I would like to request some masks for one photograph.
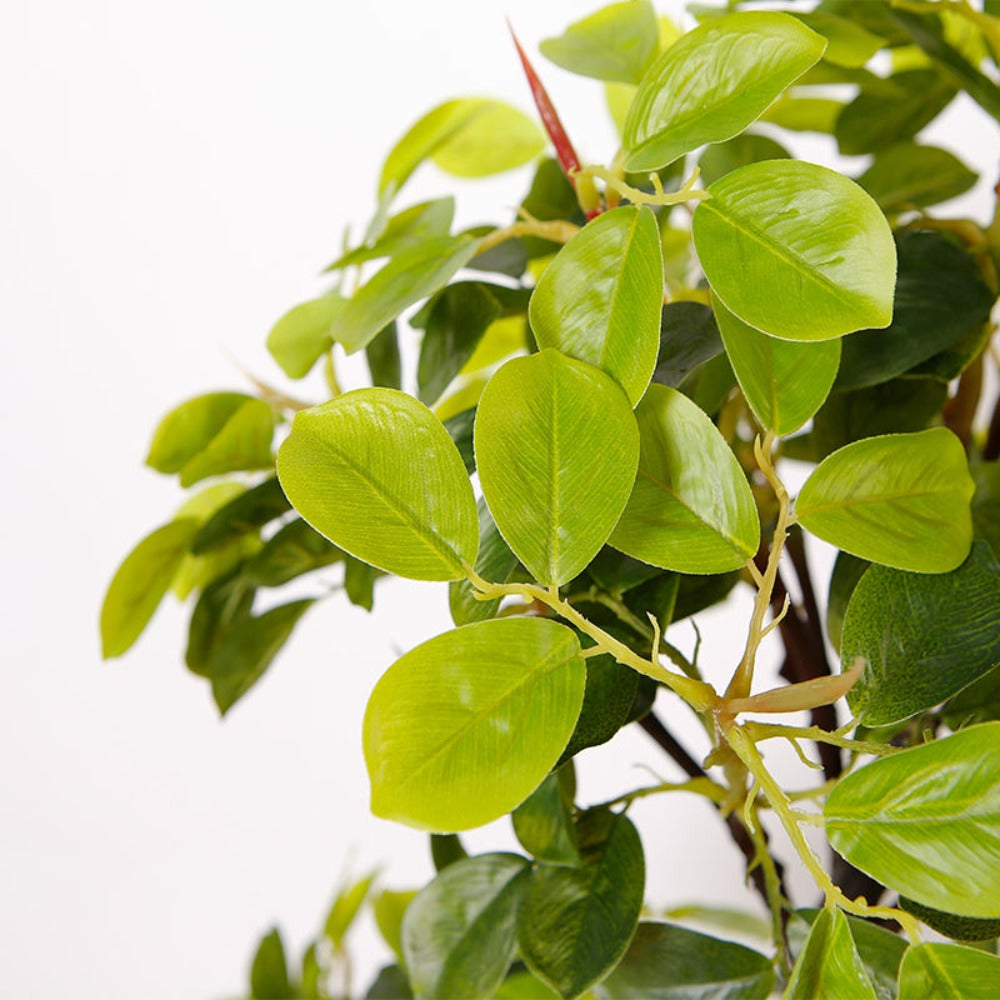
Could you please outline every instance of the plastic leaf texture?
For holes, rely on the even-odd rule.
[[[298,379],[307,375],[321,355],[333,345],[331,329],[335,319],[344,307],[346,300],[341,296],[334,293],[299,304],[287,312],[275,323],[267,337],[267,347],[272,356],[289,378]]]
[[[910,947],[904,956],[900,971],[898,1000],[925,1000],[929,997],[947,998],[951,1000],[969,1000],[976,997],[991,998],[1000,994],[1000,958],[982,951],[953,944],[926,943]]]
[[[847,919],[841,911],[834,909],[824,909],[814,921],[806,943],[797,960],[783,1000],[813,1000],[818,997],[849,997],[859,1000],[876,1000],[876,993],[855,946]]]

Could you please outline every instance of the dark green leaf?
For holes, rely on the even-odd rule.
[[[975,537],[983,539],[992,549],[995,556],[1000,560],[1000,462],[995,461],[975,463],[969,467],[976,487],[971,506],[974,533]]]
[[[376,977],[364,995],[364,1000],[412,1000],[413,996],[407,975],[396,963],[381,968]]]
[[[704,185],[709,185],[731,171],[748,164],[765,160],[790,158],[790,154],[781,144],[766,136],[747,132],[721,143],[711,145],[702,154],[699,160],[700,178]]]
[[[840,650],[844,619],[851,597],[858,583],[871,563],[845,552],[838,552],[831,575],[827,602],[826,631],[831,644],[835,649]]]
[[[988,322],[972,329],[949,347],[911,369],[907,376],[926,376],[947,383],[962,373],[983,351],[991,337],[993,330]]]
[[[455,862],[468,857],[468,855],[457,834],[431,834],[429,838],[433,863],[436,871],[439,872]]]
[[[258,586],[276,587],[306,573],[332,564],[343,558],[343,552],[320,534],[301,518],[295,518],[286,524],[266,542],[262,549],[246,562],[246,577]]]
[[[592,561],[587,568],[587,572],[595,583],[608,594],[617,598],[626,592],[653,578],[661,575],[661,571],[657,568],[620,552],[606,545]]]
[[[194,538],[191,548],[193,553],[201,554],[239,535],[256,530],[288,511],[291,506],[280,487],[276,477],[270,477],[258,485],[240,494],[215,512],[202,526]]]
[[[581,861],[576,846],[576,833],[573,822],[573,765],[569,764],[550,773],[532,794],[511,813],[513,828],[519,842],[535,859],[549,863],[575,865]]]
[[[942,721],[951,728],[955,730],[979,723],[1000,720],[1000,667],[967,688],[941,708]]]
[[[543,864],[531,873],[518,920],[518,939],[523,959],[531,971],[565,998],[577,997],[602,978],[620,961],[636,928],[642,905],[645,877],[643,848],[633,824],[624,816],[602,809],[585,813],[578,822],[577,837],[582,863],[578,868]]]
[[[488,997],[500,985],[516,952],[516,914],[526,886],[527,861],[520,856],[509,854],[486,854],[456,862],[446,868],[413,899],[403,919],[402,942],[409,977],[418,995],[428,998]]]
[[[477,506],[479,519],[480,545],[474,571],[487,582],[504,583],[509,581],[519,565],[518,560],[500,534],[484,500],[480,499]],[[453,581],[449,586],[449,606],[453,621],[459,626],[496,617],[502,599],[478,600],[475,596],[475,589],[468,580]]]
[[[402,365],[396,326],[393,321],[377,334],[367,345],[365,349],[366,357],[373,385],[397,389],[401,389],[402,375],[401,367]]]
[[[1000,994],[1000,958],[975,949],[951,944],[922,944],[912,946],[904,956],[900,971],[899,1000],[979,1000],[990,1000]]]
[[[278,930],[274,928],[261,939],[253,960],[250,973],[250,984],[253,1000],[287,1000],[292,994],[287,968],[284,947]]]
[[[949,151],[934,146],[921,146],[909,142],[893,146],[876,155],[872,164],[858,180],[859,185],[869,192],[888,215],[914,208],[934,205],[962,194],[976,183],[977,175]]]
[[[596,991],[601,1000],[766,1000],[774,983],[774,972],[770,961],[754,950],[668,923],[643,922],[639,924],[634,937],[622,961]]]
[[[695,369],[677,388],[707,414],[714,415],[718,412],[737,384],[730,362],[724,350]]]
[[[711,307],[695,302],[682,301],[666,304],[661,311],[659,354],[652,378],[654,382],[675,388],[694,371],[714,357],[722,353],[723,345]]]
[[[516,279],[521,278],[528,266],[528,256],[523,240],[516,238],[510,238],[475,255],[465,267],[470,270],[503,274]],[[484,236],[493,232],[498,227],[486,225],[465,230],[462,234],[474,237]]]
[[[210,678],[215,652],[224,635],[234,623],[249,618],[256,591],[242,567],[238,566],[205,587],[194,608],[190,619],[185,661],[188,668],[198,676]]]
[[[671,620],[675,622],[695,614],[722,601],[733,589],[741,578],[738,572],[721,574],[700,576],[684,575],[680,576],[676,599]]]
[[[443,423],[459,452],[467,471],[470,475],[475,472],[474,427],[476,408],[472,407],[446,419]]]
[[[304,599],[278,606],[258,616],[236,619],[224,633],[212,656],[211,673],[213,695],[221,714],[225,714],[261,677],[287,640],[301,616],[315,602],[311,599]]]
[[[573,187],[557,161],[553,159],[545,159],[540,163],[533,179],[531,187],[521,206],[530,216],[543,221],[565,220],[580,224],[585,221]],[[561,244],[530,236],[522,241],[530,259],[557,252]]]
[[[378,572],[373,567],[349,554],[345,554],[344,588],[347,596],[352,604],[370,612],[373,606],[373,598],[374,582]]]
[[[809,935],[797,960],[783,1000],[814,1000],[821,997],[850,997],[859,1000],[876,1000],[876,993],[855,947],[845,915],[839,909],[823,909],[814,921]]]
[[[336,292],[299,304],[284,314],[273,326],[267,338],[267,347],[272,356],[289,378],[298,379],[307,375],[317,361],[333,344],[331,329],[335,319],[343,309],[346,300]]]
[[[952,914],[937,910],[901,896],[898,902],[900,908],[911,913],[937,932],[955,940],[975,942],[991,940],[1000,936],[1000,919],[980,919]]]

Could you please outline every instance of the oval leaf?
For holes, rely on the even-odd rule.
[[[787,149],[769,137],[752,133],[745,133],[725,142],[709,146],[698,160],[702,184],[709,185],[733,170],[760,161],[789,158],[790,154]]]
[[[286,495],[306,521],[341,548],[365,562],[399,576],[431,580],[450,580],[462,577],[475,560],[479,541],[475,499],[461,458],[446,430],[427,408],[407,394],[392,389],[372,388],[346,393],[325,404],[297,414],[290,434],[279,451],[277,465],[279,478]]]
[[[624,958],[596,991],[603,1000],[732,1000],[766,1000],[774,983],[774,971],[770,960],[752,949],[667,923],[644,922],[639,925]]]
[[[547,585],[561,585],[579,574],[601,548],[616,523],[632,488],[639,453],[638,431],[627,398],[619,386],[597,368],[548,349],[537,354],[509,361],[492,376],[479,403],[474,431],[476,458],[483,492],[501,534],[535,579]]]
[[[899,907],[915,916],[934,930],[941,934],[956,940],[973,942],[993,940],[1000,936],[1000,919],[981,919],[961,916],[937,910],[901,896],[898,902]]]
[[[577,997],[616,966],[633,936],[641,910],[645,881],[644,855],[639,835],[630,820],[603,808],[583,814],[576,830],[583,863],[579,868],[542,864],[531,874],[518,921],[518,937],[523,961],[536,976],[566,998]]]
[[[914,143],[901,143],[877,154],[868,170],[858,179],[858,184],[872,196],[888,215],[910,209],[938,204],[964,193],[977,182],[977,175],[949,151],[938,147],[918,145]]]
[[[715,304],[715,316],[729,360],[748,404],[763,427],[780,436],[791,434],[809,420],[826,400],[837,373],[841,348],[839,340],[807,343],[779,340],[751,327],[737,318],[717,300]]]
[[[882,758],[841,779],[829,796],[824,810],[827,835],[833,848],[851,863],[889,887],[925,905],[961,915],[988,918],[1000,917],[1000,867],[995,862],[1000,853],[1000,721],[968,728],[953,735]]]
[[[601,215],[582,229],[559,253],[544,272],[530,300],[529,319],[539,347],[550,347],[607,371],[623,388],[634,406],[643,395],[657,361],[663,289],[663,276],[659,233],[654,215],[646,209],[624,206]]]
[[[490,582],[503,583],[509,582],[519,565],[518,560],[500,534],[485,502],[481,499],[477,505],[479,520],[479,550],[474,568],[477,575]],[[494,618],[500,608],[501,598],[480,600],[471,581],[466,579],[453,582],[449,585],[449,608],[455,625],[459,626]]]
[[[147,465],[160,472],[170,474],[179,472],[192,459],[207,447],[228,421],[242,406],[254,398],[243,393],[227,392],[216,392],[202,395],[186,401],[173,409],[163,418],[154,433],[146,460]]]
[[[503,979],[516,952],[516,912],[526,886],[527,860],[517,855],[496,853],[463,859],[447,867],[411,901],[403,918],[402,931],[403,953],[411,984],[418,996],[428,998],[491,997]]]
[[[742,12],[713,19],[678,39],[647,72],[630,107],[624,129],[623,145],[627,153],[626,170],[653,172],[703,144],[731,139],[762,114],[771,102],[792,82],[820,59],[826,44],[822,38],[789,14],[766,12]]]
[[[555,864],[575,865],[580,862],[572,813],[575,777],[571,763],[568,768],[551,772],[527,799],[512,812],[511,819],[514,831],[520,844],[537,860]]]
[[[986,543],[977,542],[963,565],[950,573],[930,575],[910,573],[875,565],[864,574],[851,597],[844,623],[841,658],[846,670],[859,655],[868,661],[862,678],[848,694],[848,703],[856,719],[871,727],[901,721],[945,701],[1000,665],[1000,566]]]
[[[911,946],[904,955],[900,970],[898,1000],[926,1000],[931,997],[952,1000],[971,1000],[975,998],[992,998],[1000,994],[1000,958],[982,951],[953,944],[930,943]]]
[[[370,698],[364,721],[364,751],[372,786],[372,810],[376,815],[428,830],[453,831],[480,826],[512,810],[534,790],[555,763],[572,732],[582,700],[586,673],[576,634],[564,626],[546,619],[507,618],[469,625],[429,640],[399,659],[378,682]]]
[[[184,464],[180,471],[179,483],[185,488],[205,478],[235,471],[270,469],[273,465],[271,447],[274,431],[275,415],[270,405],[262,400],[251,398],[241,405],[206,446]]]
[[[635,486],[609,543],[620,551],[651,564],[685,573],[719,573],[740,567],[755,554],[759,545],[759,521],[752,493],[736,457],[705,413],[677,390],[655,384],[650,387],[636,411],[640,429],[640,460]]]
[[[840,910],[824,909],[814,921],[804,947],[796,962],[783,1000],[813,1000],[820,997],[849,997],[853,1000],[877,1000],[875,991],[855,946],[847,919]]]
[[[334,320],[347,302],[341,295],[334,293],[299,304],[287,312],[277,321],[268,334],[266,345],[272,356],[289,378],[298,379],[307,375],[321,355],[331,347],[333,342],[331,331]]]
[[[832,339],[859,329],[885,327],[891,321],[897,257],[891,231],[878,205],[859,187],[836,171],[791,159],[752,164],[733,171],[708,187],[712,197],[698,203],[691,228],[698,255],[712,289],[730,311],[750,325],[781,339],[807,341]]]
[[[915,572],[940,573],[955,569],[966,557],[973,538],[969,502],[974,490],[961,442],[946,428],[934,428],[917,433],[868,438],[845,446],[824,459],[805,482],[794,507],[799,523],[812,533],[843,550],[870,561]]]

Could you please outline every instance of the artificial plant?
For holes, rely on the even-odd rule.
[[[541,123],[498,100],[455,98],[427,113],[391,149],[377,182],[377,207],[364,235],[327,268],[327,288],[277,321],[267,347],[291,380],[323,364],[330,398],[312,406],[260,383],[254,392],[215,392],[183,402],[155,430],[147,464],[199,491],[129,554],[111,583],[101,618],[105,656],[125,653],[169,589],[193,602],[185,661],[226,712],[255,685],[315,599],[283,601],[274,594],[305,575],[320,589],[334,572],[348,599],[369,609],[383,577],[447,582],[455,628],[406,652],[375,685],[364,718],[364,747],[375,814],[431,833],[439,875],[417,894],[382,893],[375,914],[397,956],[368,996],[757,997],[1000,996],[1000,517],[1000,425],[990,313],[997,294],[1000,222],[955,218],[934,209],[977,182],[956,151],[921,143],[917,136],[962,90],[996,119],[1000,21],[965,2],[824,2],[811,11],[697,9],[698,26],[682,34],[643,0],[604,7],[540,47],[561,68],[600,80],[622,144],[604,165],[582,164],[529,57],[517,46]],[[628,806],[639,796],[705,795],[727,827],[770,914],[770,944],[757,950],[642,915],[645,854]],[[576,801],[573,758],[634,722],[654,738],[684,775],[598,804]],[[457,177],[478,177],[531,163],[534,174],[516,219],[455,233],[453,196],[406,205],[406,180],[426,161]],[[300,974],[289,974],[279,936],[266,936],[254,961],[253,995],[329,996],[328,966],[372,883],[370,877],[342,891]],[[724,600],[736,586],[755,593],[739,663],[702,663],[670,642],[672,625]],[[677,697],[690,708],[714,744],[706,760],[695,760],[658,718],[654,702]],[[797,130],[831,134],[841,153],[868,157],[854,177],[792,156]],[[817,885],[815,899],[791,900],[766,830],[780,824]],[[457,834],[509,814],[523,852],[466,856]],[[769,771],[761,746],[790,740],[816,778],[789,791]],[[774,631],[783,643],[782,686],[762,691],[754,676],[759,645]],[[839,549],[822,613],[804,535]],[[342,393],[336,358],[364,350],[373,386]],[[791,462],[811,466],[795,496],[785,484]],[[833,852],[820,858],[802,830],[821,828]],[[401,337],[420,343],[416,366],[402,364]],[[924,942],[927,926],[964,944]],[[782,717],[810,712],[806,726]]]

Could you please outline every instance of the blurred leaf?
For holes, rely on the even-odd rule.
[[[802,131],[832,134],[844,106],[841,102],[830,98],[794,96],[787,94],[781,97],[760,116],[760,120],[793,131]]]
[[[249,490],[241,490],[226,503],[217,509],[204,522],[194,538],[191,548],[193,553],[202,554],[227,541],[242,534],[255,531],[288,511],[291,506],[280,487],[277,478],[272,476]]]
[[[364,995],[364,1000],[412,1000],[413,996],[407,975],[396,963],[382,967]]]
[[[378,572],[373,567],[349,554],[345,554],[344,589],[349,600],[352,604],[370,612],[373,606],[373,595],[374,581]]]
[[[401,389],[402,377],[402,365],[396,326],[396,322],[391,322],[384,328],[366,345],[365,352],[370,374],[373,385],[397,389]]]
[[[991,940],[1000,936],[1000,919],[980,919],[952,914],[937,910],[901,896],[898,902],[900,908],[911,913],[934,930],[945,936],[956,940],[974,942]]]
[[[744,133],[725,142],[713,144],[704,151],[699,160],[700,178],[706,187],[733,170],[759,161],[790,158],[790,154],[782,145],[767,136],[751,133]]]
[[[190,619],[185,660],[187,667],[198,676],[210,678],[215,653],[224,635],[234,623],[248,618],[252,609],[256,591],[254,586],[243,572],[241,567],[235,567],[205,587],[195,605]]]
[[[675,388],[702,365],[723,352],[723,346],[714,314],[709,306],[697,302],[679,301],[664,305],[661,312],[659,352],[652,378],[654,382]]]
[[[581,861],[576,845],[576,833],[573,822],[573,807],[572,790],[566,786],[572,783],[572,763],[566,768],[560,768],[548,774],[534,792],[511,813],[513,829],[521,846],[537,860],[549,863],[575,865]]]
[[[974,535],[989,544],[995,556],[1000,560],[1000,461],[974,463],[969,467],[976,487],[971,506]]]
[[[876,1000],[876,994],[852,939],[850,927],[844,914],[839,909],[823,909],[814,921],[809,935],[797,960],[784,996],[784,1000],[814,1000],[821,997],[850,997],[859,1000]]]
[[[556,159],[543,159],[536,170],[530,189],[521,206],[530,216],[543,221],[564,220],[580,224],[585,221],[578,202],[575,191]],[[522,242],[530,258],[542,257],[557,251],[561,245],[541,238],[527,237]]]
[[[250,973],[250,986],[253,1000],[286,1000],[293,995],[287,969],[284,947],[278,929],[274,928],[263,937],[254,956]]]
[[[344,884],[338,890],[327,916],[324,927],[324,935],[331,943],[336,952],[342,949],[345,936],[355,920],[361,908],[372,889],[378,871],[373,871],[361,878]]]
[[[828,44],[822,59],[839,66],[850,67],[862,67],[884,44],[884,40],[877,35],[873,34],[861,25],[825,11],[819,10],[795,15],[810,28],[827,39]]]
[[[962,194],[976,183],[977,175],[948,150],[906,142],[888,148],[876,155],[871,165],[857,181],[879,204],[888,215],[909,209],[934,205]]]
[[[254,398],[243,393],[215,392],[189,399],[172,410],[160,421],[154,434],[145,463],[157,471],[168,474],[180,472],[184,466],[207,447],[239,409]]]
[[[921,944],[911,946],[904,956],[900,971],[898,1000],[926,1000],[929,996],[946,1000],[970,1000],[977,997],[988,998],[995,997],[1000,989],[1000,958],[975,949],[952,944]]]
[[[299,379],[307,375],[317,361],[333,345],[332,326],[346,304],[346,300],[339,294],[335,292],[300,304],[283,314],[270,330],[267,339],[267,350],[289,378]]]
[[[400,891],[384,890],[373,898],[372,907],[376,924],[384,940],[396,955],[398,960],[402,960],[402,922],[407,908],[417,894],[416,890]]]
[[[203,449],[189,459],[180,470],[180,485],[187,487],[205,478],[235,471],[250,471],[273,468],[271,445],[274,432],[275,413],[269,404],[260,399],[250,399],[238,408]]]
[[[836,556],[830,580],[827,604],[826,630],[830,643],[838,652],[840,651],[844,619],[851,597],[858,583],[871,564],[866,560],[861,559],[846,552],[839,551]]]
[[[276,587],[304,574],[337,562],[343,557],[343,553],[301,518],[296,518],[282,526],[246,564],[246,577],[258,586]]]
[[[436,871],[439,872],[455,862],[469,856],[457,834],[439,834],[431,833],[429,838],[433,863]]]
[[[479,550],[474,571],[487,582],[501,583],[509,582],[519,563],[500,533],[484,500],[480,499],[477,506],[479,522]],[[453,581],[449,586],[449,607],[454,623],[458,626],[494,618],[501,604],[501,599],[477,600],[475,589],[468,580]]]

